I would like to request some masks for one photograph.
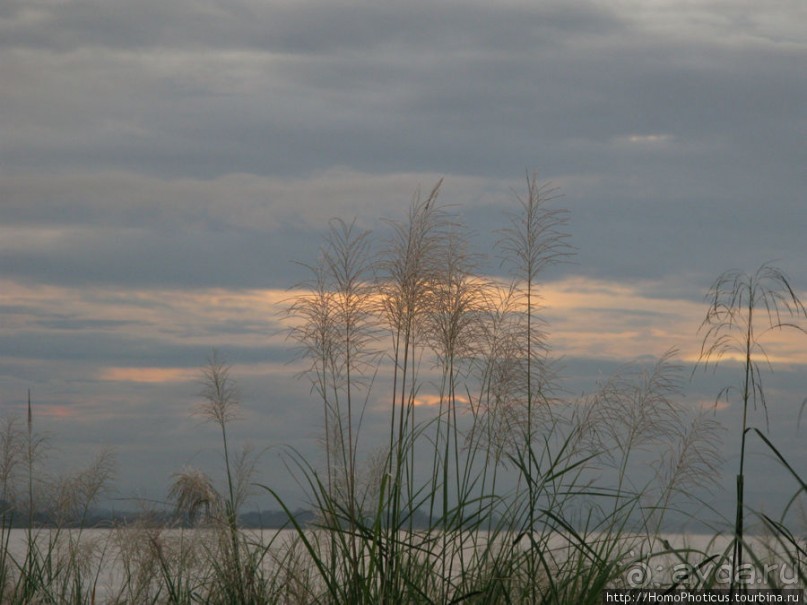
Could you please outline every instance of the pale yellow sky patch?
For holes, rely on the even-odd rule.
[[[729,409],[731,405],[724,397],[719,399],[702,399],[697,402],[697,407],[701,410],[708,412],[720,412]]]
[[[198,377],[198,370],[185,368],[127,367],[109,367],[103,369],[99,372],[98,379],[104,381],[111,381],[145,383],[155,383],[184,382],[193,380]]]
[[[61,405],[44,405],[42,406],[38,406],[36,412],[37,416],[46,416],[58,418],[66,418],[75,416],[77,412],[69,407]]]
[[[600,357],[614,359],[630,359],[643,355],[659,356],[672,347],[677,347],[681,361],[693,363],[699,360],[704,332],[699,330],[707,311],[707,303],[684,299],[655,297],[653,293],[661,290],[661,284],[650,281],[629,284],[578,277],[543,284],[541,290],[544,308],[539,312],[549,323],[550,341],[555,352],[567,356]],[[757,333],[771,363],[807,364],[807,336],[796,330],[765,330],[765,320],[761,317]],[[743,361],[744,357],[738,352],[727,352],[723,360]]]
[[[433,407],[439,406],[441,398],[436,394],[418,394],[414,401],[414,406]],[[455,399],[458,404],[462,405],[466,405],[469,403],[467,398],[463,396],[456,396]]]
[[[615,138],[614,143],[621,145],[629,145],[640,146],[644,148],[649,148],[653,146],[660,146],[674,142],[674,136],[663,133],[656,133],[654,134],[629,134]]]
[[[96,288],[28,285],[6,280],[0,283],[4,296],[4,304],[14,309],[4,315],[4,329],[10,332],[32,330],[42,331],[63,329],[42,321],[43,317],[75,322],[76,330],[84,329],[81,322],[87,322],[88,329],[121,335],[131,334],[157,341],[218,347],[234,346],[253,347],[275,346],[292,348],[295,343],[287,338],[290,320],[284,313],[293,298],[303,292],[283,289],[205,290]],[[591,357],[625,361],[644,355],[660,356],[675,346],[682,361],[693,362],[698,359],[702,335],[698,331],[707,309],[706,302],[653,295],[664,290],[662,283],[652,281],[627,283],[575,276],[539,285],[542,308],[539,313],[547,322],[550,343],[555,353],[568,357]],[[761,339],[773,363],[807,364],[807,338],[798,331],[776,331],[765,333]],[[107,379],[151,382],[182,379],[175,374],[161,374],[144,370],[139,374],[131,368],[108,368]]]
[[[43,317],[56,317],[79,323],[83,321],[108,324],[93,329],[122,334],[135,333],[139,336],[201,344],[213,347],[223,345],[221,331],[229,323],[248,324],[249,330],[237,334],[238,344],[246,346],[265,346],[269,344],[282,344],[285,338],[278,323],[283,301],[289,297],[289,292],[282,290],[231,290],[217,289],[195,290],[98,287],[94,288],[23,284],[5,279],[0,285],[4,295],[4,303],[21,310],[4,314],[5,327],[12,330],[45,329],[39,323]]]
[[[651,282],[630,284],[576,277],[545,284],[540,288],[544,307],[539,313],[549,322],[547,327],[553,348],[557,353],[568,356],[600,357],[614,359],[631,359],[641,355],[659,356],[672,347],[678,348],[682,358],[689,360],[696,359],[700,349],[697,331],[706,309],[703,304],[681,299],[656,298],[651,296],[658,285]]]

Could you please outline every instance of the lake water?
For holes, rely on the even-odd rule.
[[[217,534],[211,530],[184,530],[154,528],[98,529],[61,531],[33,530],[41,553],[51,552],[56,561],[79,560],[84,586],[95,584],[97,603],[111,602],[120,597],[131,603],[139,581],[142,590],[156,590],[161,581],[158,560],[154,555],[159,552],[171,575],[193,580],[194,574],[203,576],[209,568],[210,554],[215,552]],[[760,559],[736,572],[731,567],[730,537],[670,534],[653,540],[636,537],[625,543],[621,584],[626,587],[669,586],[671,581],[680,582],[682,586],[694,585],[712,573],[718,587],[728,587],[733,575],[754,587],[796,585],[797,572],[780,554],[781,548],[760,539],[752,539],[752,550]],[[288,559],[280,563],[296,541],[296,532],[289,530],[247,530],[243,533],[249,543],[267,549],[262,565],[269,574],[277,572],[277,565],[289,565]],[[25,559],[29,537],[27,529],[10,530],[8,549],[10,556],[21,566]],[[543,544],[559,563],[568,553],[568,538],[557,533]],[[307,557],[298,542],[294,564],[303,565]],[[462,545],[463,551],[479,547],[479,541]],[[591,536],[592,546],[596,549],[597,536]],[[461,551],[453,548],[454,557]],[[678,552],[670,553],[668,546]],[[727,552],[727,559],[719,557]],[[706,556],[715,556],[710,562]],[[127,577],[135,580],[125,583]]]

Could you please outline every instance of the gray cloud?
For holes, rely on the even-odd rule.
[[[7,176],[23,180],[5,199],[2,219],[95,222],[116,213],[132,228],[159,217],[162,226],[180,225],[176,248],[141,235],[151,251],[165,247],[164,263],[146,254],[139,263],[159,281],[204,278],[192,270],[154,271],[154,267],[189,265],[178,240],[198,225],[198,239],[206,239],[217,208],[272,207],[278,192],[255,177],[299,179],[297,199],[305,198],[304,179],[341,165],[363,175],[427,174],[454,177],[471,175],[500,184],[534,166],[563,186],[575,215],[574,230],[584,263],[592,272],[644,277],[692,269],[711,274],[736,257],[745,265],[794,256],[788,252],[799,239],[804,221],[781,220],[802,208],[806,87],[800,73],[806,47],[783,19],[794,6],[782,5],[770,15],[743,8],[693,8],[691,13],[618,12],[599,4],[520,6],[335,6],[331,3],[276,5],[242,3],[207,9],[183,4],[78,3],[8,7],[6,19],[16,34],[5,37],[1,112],[2,162]],[[241,260],[269,255],[258,234],[246,234],[255,244],[223,245]],[[107,280],[121,268],[91,270],[79,261],[61,274]],[[741,243],[774,229],[778,232],[747,260]],[[326,214],[333,198],[326,196],[296,205],[296,211]],[[377,191],[362,206],[384,205],[385,191]],[[484,201],[496,207],[509,198],[500,191]],[[50,182],[48,193],[33,182],[39,178]],[[600,253],[607,245],[616,252],[612,260]],[[14,267],[25,268],[26,260],[12,257]],[[249,225],[267,229],[265,217]]]
[[[610,11],[588,2],[570,6],[555,2],[494,7],[484,3],[450,2],[435,4],[423,1],[411,2],[405,6],[390,2],[323,2],[269,3],[250,1],[220,2],[203,5],[185,0],[167,4],[149,0],[133,5],[123,2],[103,2],[96,0],[83,0],[68,3],[28,2],[8,2],[1,16],[7,45],[48,48],[63,51],[89,47],[136,49],[145,47],[258,49],[268,51],[312,55],[410,46],[498,48],[529,48],[537,41],[561,40],[571,32],[600,33],[604,28],[621,29],[621,19]]]
[[[626,18],[589,5],[574,10],[558,5],[543,9],[411,6],[342,8],[328,4],[244,9],[228,20],[213,11],[200,15],[190,7],[104,3],[100,5],[61,4],[50,22],[54,30],[69,32],[80,26],[120,42],[92,51],[93,36],[76,32],[74,45],[55,54],[35,45],[14,53],[6,76],[18,84],[3,105],[15,119],[3,121],[28,151],[5,160],[22,168],[34,161],[70,166],[86,165],[208,177],[233,172],[303,174],[339,163],[368,172],[401,170],[507,175],[526,163],[538,163],[551,174],[590,162],[598,172],[623,172],[618,162],[637,162],[617,149],[603,149],[614,137],[666,133],[687,144],[690,159],[698,141],[709,154],[740,151],[732,140],[786,135],[801,112],[804,88],[797,77],[803,50],[771,44],[762,47],[725,44],[706,35],[686,42],[650,34]],[[170,36],[164,44],[152,40],[137,52],[126,49],[127,36],[113,30],[107,21],[150,32],[181,25],[190,32],[198,31],[206,52],[187,46],[182,36]],[[217,37],[198,25],[209,22],[238,32],[229,45],[216,46]],[[235,42],[254,26],[269,40],[280,39],[275,48]],[[581,157],[579,142],[589,142],[593,157]],[[154,27],[136,24],[149,18]]]

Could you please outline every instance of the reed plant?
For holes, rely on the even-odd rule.
[[[0,572],[0,601],[12,604],[43,603],[90,603],[95,599],[107,544],[84,535],[90,510],[110,487],[115,471],[115,456],[112,450],[101,450],[87,467],[71,473],[62,471],[56,478],[46,471],[47,441],[35,432],[32,400],[29,390],[27,402],[27,417],[24,426],[14,417],[3,418],[0,436],[0,485],[2,493]],[[10,544],[12,527],[24,527],[24,548],[23,553],[13,552]]]
[[[240,397],[237,384],[231,375],[231,366],[214,350],[201,372],[200,401],[194,412],[205,421],[215,425],[220,435],[227,490],[218,490],[209,475],[200,469],[187,467],[175,474],[169,497],[175,503],[176,511],[192,524],[198,521],[200,526],[209,530],[208,540],[198,541],[195,547],[205,549],[207,566],[207,577],[187,576],[184,581],[174,585],[168,558],[158,549],[159,561],[169,592],[176,595],[172,600],[184,600],[197,594],[203,594],[206,601],[214,603],[252,603],[259,605],[268,601],[263,570],[263,561],[268,548],[259,541],[254,541],[240,528],[238,519],[239,511],[247,498],[254,478],[258,457],[251,447],[245,446],[235,456],[231,450],[228,429],[231,422],[240,416]]]
[[[319,581],[311,584],[310,601],[323,603],[478,602],[538,603],[599,602],[601,588],[618,585],[627,568],[652,556],[651,547],[636,554],[636,545],[659,533],[670,510],[685,510],[720,465],[718,423],[704,414],[693,414],[682,401],[681,369],[672,350],[650,368],[622,370],[604,382],[596,393],[582,400],[565,400],[555,388],[557,371],[540,311],[540,277],[546,268],[571,254],[564,231],[566,212],[553,206],[556,190],[528,174],[527,189],[498,246],[514,276],[509,284],[476,274],[469,233],[439,200],[440,182],[425,196],[415,195],[405,220],[389,222],[392,234],[373,255],[380,260],[374,265],[367,260],[371,234],[339,221],[333,222],[317,264],[308,267],[312,276],[289,306],[291,329],[324,412],[326,473],[291,450],[288,465],[303,481],[319,519],[314,527],[304,527],[285,509]],[[388,441],[369,475],[375,480],[358,488],[363,448],[361,422],[353,424],[350,401],[361,392],[361,406],[385,399],[372,391],[381,384],[390,389]],[[640,462],[653,471],[639,481],[629,472]],[[354,322],[344,308],[347,299],[354,300]],[[610,469],[607,484],[597,480],[604,468]],[[334,481],[346,469],[352,480]],[[277,492],[266,488],[285,507]]]
[[[745,466],[748,435],[756,434],[776,457],[790,471],[798,486],[794,499],[807,490],[801,477],[790,467],[785,458],[760,429],[749,424],[749,408],[762,409],[767,426],[768,416],[768,403],[762,381],[762,366],[769,363],[763,339],[767,333],[790,330],[806,333],[798,321],[807,318],[807,310],[782,270],[769,264],[763,264],[753,273],[732,270],[720,275],[711,287],[708,295],[709,307],[701,327],[703,338],[699,362],[706,368],[717,365],[725,356],[735,356],[740,359],[743,367],[740,384],[725,387],[717,398],[738,394],[742,410],[739,469],[736,478],[736,509],[732,555],[732,569],[739,570],[745,564]],[[775,529],[779,526],[772,522],[768,525]],[[732,589],[736,583],[732,574]]]

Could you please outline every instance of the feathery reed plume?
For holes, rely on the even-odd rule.
[[[356,400],[358,395],[369,388],[367,380],[371,373],[377,356],[372,347],[374,335],[374,319],[372,313],[372,298],[371,265],[369,253],[369,232],[359,230],[354,222],[349,224],[335,218],[331,223],[323,254],[323,261],[327,277],[330,283],[335,325],[335,355],[331,357],[336,408],[335,421],[340,442],[339,450],[343,457],[339,464],[343,470],[349,516],[353,518],[356,512],[356,488],[355,484],[358,437],[361,421],[357,419]],[[358,417],[363,416],[363,405]]]
[[[407,518],[410,530],[416,492],[415,481],[414,446],[407,451],[407,445],[415,435],[415,398],[418,386],[418,371],[417,348],[422,337],[420,321],[429,308],[431,287],[436,278],[444,241],[445,214],[436,201],[443,181],[439,181],[425,198],[418,190],[412,200],[406,221],[389,222],[394,232],[378,265],[381,314],[386,322],[392,338],[392,396],[389,441],[389,462],[388,471],[390,493],[386,508],[388,512],[387,527],[395,532]],[[386,569],[389,581],[384,583],[395,595],[399,590],[397,544],[394,538],[390,544],[389,563]]]
[[[529,501],[529,538],[534,541],[536,496],[534,483],[536,457],[533,452],[535,407],[536,403],[548,404],[549,393],[543,387],[548,384],[547,342],[536,313],[539,297],[537,278],[545,268],[570,254],[567,234],[561,229],[568,221],[568,212],[562,209],[552,208],[549,204],[558,197],[557,189],[550,184],[540,184],[537,173],[527,173],[527,197],[516,196],[520,207],[518,213],[510,216],[510,226],[504,229],[498,245],[503,255],[502,263],[511,267],[517,281],[517,289],[524,298],[523,310],[526,322],[522,353],[525,361],[524,383],[526,402],[526,427],[523,431],[524,449],[519,455],[523,463],[519,465],[525,473],[524,480],[527,485]]]
[[[461,448],[461,424],[466,398],[461,378],[470,371],[471,361],[479,349],[480,327],[485,301],[483,291],[490,286],[483,280],[474,276],[475,260],[468,250],[469,236],[467,229],[455,219],[445,224],[441,257],[435,268],[434,278],[427,293],[428,305],[423,317],[423,340],[432,352],[439,372],[437,415],[434,425],[432,469],[428,513],[430,518],[434,517],[439,494],[439,526],[443,528],[440,564],[446,577],[445,584],[435,586],[438,593],[448,594],[454,564],[449,543],[453,538],[449,529],[467,515],[464,502],[478,502],[468,496],[475,486],[472,476],[477,448]]]
[[[301,355],[311,363],[306,372],[322,401],[324,420],[324,440],[327,474],[327,501],[318,513],[322,516],[322,523],[336,531],[341,527],[354,534],[362,506],[357,483],[360,430],[379,354],[374,350],[376,335],[372,265],[369,249],[369,232],[358,228],[355,221],[348,223],[340,219],[332,219],[317,265],[309,268],[313,277],[302,286],[307,292],[297,297],[287,311],[296,320],[289,334],[302,345]],[[348,559],[353,566],[350,572],[354,578],[358,576],[358,554],[355,540],[350,540]],[[334,538],[331,545],[331,566],[337,566],[338,544]]]
[[[57,486],[57,492],[53,515],[64,524],[78,522],[80,527],[84,526],[90,509],[109,488],[115,476],[116,455],[113,449],[106,448],[99,451],[90,465],[83,469],[63,477]]]
[[[289,337],[297,341],[300,347],[299,356],[309,361],[309,366],[300,374],[309,378],[312,390],[316,392],[322,402],[323,413],[327,482],[328,490],[332,490],[334,483],[334,461],[341,459],[341,454],[333,451],[335,442],[334,433],[338,436],[338,429],[334,429],[334,418],[338,409],[332,393],[338,392],[338,385],[335,380],[337,330],[333,297],[328,284],[324,266],[319,265],[304,265],[314,275],[310,280],[297,285],[297,289],[302,289],[306,292],[297,296],[287,310],[287,314],[294,322],[289,331]]]
[[[2,512],[3,518],[12,514],[18,505],[19,497],[17,493],[20,469],[27,459],[26,451],[27,445],[25,436],[17,418],[13,416],[3,416],[0,420],[0,501],[3,507]]]
[[[429,309],[431,286],[436,279],[444,242],[445,214],[436,201],[443,181],[439,181],[425,199],[418,191],[413,199],[406,222],[390,222],[394,232],[379,263],[379,286],[382,313],[387,323],[392,337],[393,375],[393,393],[390,450],[400,454],[400,447],[404,443],[406,431],[414,427],[414,400],[417,388],[416,346],[421,338],[419,321]],[[391,472],[402,473],[405,462],[398,454],[393,461],[397,467]],[[411,468],[410,476],[396,478],[411,480]],[[397,425],[397,436],[394,430]]]
[[[238,391],[235,383],[230,376],[231,367],[220,358],[218,352],[214,350],[208,360],[207,364],[201,371],[201,378],[202,388],[200,393],[201,399],[196,411],[198,415],[207,421],[214,422],[224,429],[228,422],[238,417],[239,399]]]
[[[527,197],[515,193],[519,206],[519,211],[510,215],[510,226],[502,230],[502,236],[498,243],[502,256],[502,264],[508,266],[513,270],[516,281],[516,291],[525,299],[523,308],[526,321],[526,329],[524,341],[526,407],[528,416],[525,437],[528,447],[533,441],[533,428],[532,417],[535,403],[545,402],[546,394],[540,388],[542,381],[540,377],[548,348],[546,336],[540,328],[541,320],[536,314],[541,299],[537,279],[546,268],[570,255],[572,251],[568,241],[569,236],[562,229],[568,222],[568,210],[550,207],[550,204],[559,197],[558,189],[550,183],[539,183],[537,172],[527,175]],[[535,371],[539,374],[537,381]]]
[[[373,346],[376,335],[373,308],[372,264],[369,253],[369,232],[361,230],[354,224],[333,218],[317,266],[307,266],[313,278],[297,286],[307,291],[292,302],[287,313],[295,320],[289,335],[301,345],[300,355],[311,363],[304,373],[311,379],[312,387],[322,399],[325,425],[325,445],[329,485],[334,484],[339,473],[338,483],[346,488],[345,495],[350,509],[355,503],[354,482],[360,424],[378,356]]]
[[[624,367],[612,375],[601,387],[595,396],[594,404],[598,420],[596,434],[599,439],[599,449],[610,456],[619,470],[620,481],[624,477],[632,452],[646,446],[654,447],[657,442],[677,433],[679,412],[675,399],[681,395],[681,366],[673,361],[677,351],[671,348],[649,369],[639,369],[632,365]]]
[[[187,466],[173,476],[173,481],[168,495],[169,499],[175,502],[175,508],[176,512],[186,518],[192,526],[200,519],[208,520],[221,514],[223,507],[222,497],[214,487],[212,480],[209,475],[200,469],[193,467]]]
[[[202,399],[198,405],[196,413],[205,420],[216,424],[220,427],[228,488],[229,503],[235,505],[235,489],[231,465],[227,434],[227,426],[230,421],[238,417],[240,404],[238,390],[235,382],[230,376],[231,367],[219,358],[218,352],[214,350],[208,360],[207,365],[203,368],[201,377],[202,387],[200,394]],[[236,514],[234,509],[231,514]]]
[[[470,359],[475,352],[483,300],[481,295],[482,283],[473,276],[473,260],[467,250],[467,233],[461,225],[452,224],[446,230],[442,263],[436,267],[435,278],[430,288],[428,309],[424,315],[424,339],[434,353],[440,372],[437,421],[435,425],[432,498],[441,490],[443,497],[441,513],[444,519],[447,514],[451,488],[458,498],[463,490],[462,482],[468,478],[458,471],[455,475],[456,482],[453,488],[449,485],[450,470],[460,466],[459,431],[457,405],[464,394],[457,392],[462,386],[458,383],[463,363]],[[442,466],[442,478],[437,479]]]
[[[492,457],[494,465],[494,481],[491,489],[495,490],[495,470],[499,464],[506,464],[507,455],[515,456],[521,441],[517,438],[520,415],[518,411],[520,396],[519,380],[523,373],[521,338],[525,329],[525,317],[519,311],[518,294],[513,283],[508,288],[492,287],[483,291],[486,300],[484,313],[480,318],[480,337],[476,363],[479,387],[477,415],[482,428],[476,432],[480,444]]]
[[[238,523],[238,507],[240,503],[237,492],[236,476],[231,460],[227,429],[228,423],[238,417],[240,403],[237,385],[230,375],[231,367],[222,360],[214,349],[206,366],[202,369],[202,387],[200,394],[202,399],[197,408],[197,414],[206,420],[217,424],[220,429],[228,490],[226,499],[218,499],[222,503],[229,546],[228,555],[223,564],[224,574],[232,577],[225,581],[226,586],[234,589],[234,593],[241,601],[246,602],[249,588],[242,563],[242,549]],[[204,488],[203,476],[191,475],[188,479],[198,479],[198,488]],[[193,482],[188,481],[187,488],[194,487]],[[188,495],[194,495],[192,490]]]
[[[723,426],[703,409],[693,416],[687,416],[682,409],[677,423],[679,427],[667,437],[666,449],[663,456],[655,462],[658,483],[660,491],[650,510],[650,515],[656,519],[655,526],[650,529],[655,534],[660,533],[664,515],[671,511],[673,500],[678,496],[689,499],[700,490],[708,494],[714,487],[714,477],[718,474],[723,463],[723,457],[721,451]]]
[[[17,493],[20,469],[26,460],[26,439],[16,417],[10,416],[3,416],[0,420],[0,508],[0,564],[0,598],[6,593],[7,587],[11,581],[12,561],[9,556],[8,546],[14,521],[14,516],[19,506],[19,497]]]

